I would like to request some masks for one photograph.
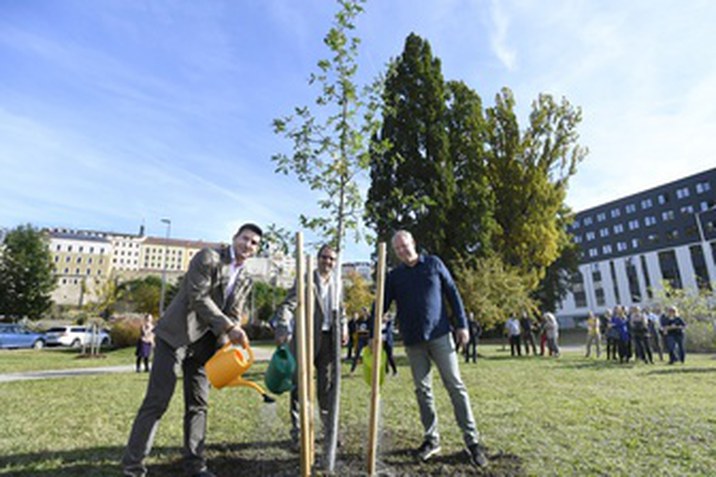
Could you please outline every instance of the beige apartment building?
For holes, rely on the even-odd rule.
[[[78,306],[98,300],[100,287],[109,279],[129,280],[150,275],[161,276],[166,273],[167,283],[174,283],[187,271],[192,257],[203,248],[220,248],[225,244],[210,242],[145,236],[143,226],[137,235],[133,234],[99,231],[62,229],[58,228],[47,230],[50,241],[49,246],[52,253],[58,285],[51,298],[56,304]],[[295,261],[293,257],[280,255],[270,257],[258,257],[248,260],[247,271],[257,280],[285,287],[291,286],[295,275]]]
[[[52,298],[55,303],[80,306],[95,299],[98,288],[109,276],[112,269],[111,258],[112,244],[106,237],[99,234],[87,232],[82,234],[75,231],[59,229],[54,229],[48,232],[50,249],[57,279],[57,287],[53,293]]]

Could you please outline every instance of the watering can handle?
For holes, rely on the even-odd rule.
[[[248,366],[252,365],[254,361],[255,360],[253,351],[251,347],[247,345],[244,349],[245,349],[248,355]],[[226,351],[232,346],[232,342],[227,342],[221,349],[222,353]]]

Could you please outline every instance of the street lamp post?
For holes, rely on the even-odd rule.
[[[165,297],[166,287],[166,279],[168,256],[168,251],[169,241],[171,230],[171,220],[168,218],[162,218],[161,222],[167,225],[166,232],[166,238],[163,264],[161,284],[160,301],[159,312],[161,318],[164,312]]]

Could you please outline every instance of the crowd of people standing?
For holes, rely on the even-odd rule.
[[[641,308],[637,306],[633,306],[628,309],[618,304],[613,310],[608,310],[598,319],[598,325],[593,324],[596,320],[590,311],[590,317],[592,325],[588,325],[587,357],[590,357],[590,345],[596,338],[597,346],[597,357],[599,357],[599,341],[601,336],[606,339],[607,360],[617,360],[621,363],[627,363],[632,359],[637,359],[649,364],[654,364],[654,353],[658,354],[660,361],[664,360],[664,349],[668,355],[668,364],[673,364],[677,362],[685,363],[685,348],[684,344],[686,323],[679,315],[677,307],[671,306],[667,307],[666,312],[662,314],[658,308]]]

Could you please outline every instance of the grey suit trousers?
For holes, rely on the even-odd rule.
[[[169,406],[177,382],[179,365],[182,371],[185,403],[184,426],[183,466],[187,474],[192,475],[206,469],[206,461],[204,455],[209,384],[203,366],[216,350],[217,339],[210,331],[197,341],[185,347],[175,349],[162,339],[158,339],[146,394],[143,402],[136,416],[122,461],[124,475],[141,477],[146,475],[147,471],[144,460],[149,453],[161,418]]]
[[[316,368],[316,390],[320,411],[320,416],[324,431],[326,429],[330,404],[330,398],[333,388],[333,381],[332,377],[334,360],[335,354],[333,344],[333,331],[322,332],[319,346],[314,360],[314,364]],[[291,432],[292,439],[297,443],[300,433],[300,406],[297,386],[291,391],[290,402],[290,410],[292,427]],[[297,374],[294,377],[294,382],[298,383]]]

